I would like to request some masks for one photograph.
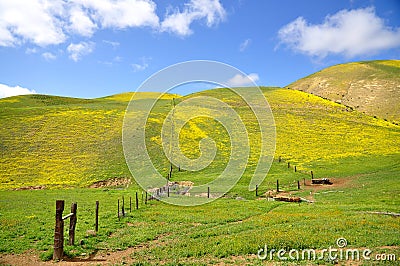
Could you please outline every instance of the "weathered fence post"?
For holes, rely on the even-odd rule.
[[[64,238],[63,234],[64,228],[64,223],[62,218],[62,214],[64,209],[64,201],[62,200],[57,200],[56,203],[56,213],[55,217],[56,219],[55,228],[54,241],[54,245],[53,260],[61,260],[63,256],[63,244]]]
[[[300,181],[298,179],[297,184],[299,191],[300,189]]]
[[[138,193],[137,191],[135,195],[136,201],[136,210],[138,210],[139,206]]]
[[[98,222],[99,206],[99,201],[96,201],[96,205],[95,218],[95,231],[98,232]]]
[[[279,192],[279,180],[276,181],[277,192]]]
[[[72,203],[71,206],[71,212],[72,214],[70,218],[69,236],[69,245],[74,245],[75,233],[76,224],[77,220],[77,214],[76,216],[77,210],[77,203]]]

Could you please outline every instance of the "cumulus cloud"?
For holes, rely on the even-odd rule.
[[[235,87],[240,86],[252,85],[259,80],[259,78],[258,74],[254,73],[250,73],[252,74],[246,75],[236,74],[236,75],[227,81],[227,85]]]
[[[104,28],[114,28],[123,29],[129,27],[140,27],[144,26],[157,27],[159,24],[159,19],[155,11],[156,9],[156,5],[153,1],[147,0],[101,0],[103,1],[95,0],[73,0],[74,3],[86,9],[87,11],[84,15],[90,17]]]
[[[158,28],[159,24],[159,18],[155,12],[156,8],[156,4],[150,0],[73,0],[69,1],[63,0],[11,0],[13,1],[0,0],[0,46],[15,46],[25,42],[29,42],[39,46],[55,45],[63,43],[67,40],[69,34],[74,34],[86,37],[91,37],[98,28],[124,29],[130,27],[138,27],[147,26]]]
[[[73,33],[79,34],[79,35],[87,37],[91,37],[97,28],[97,26],[90,17],[83,9],[80,5],[74,5],[70,10],[70,15],[69,20],[70,24],[67,28]]]
[[[207,26],[210,27],[219,23],[219,22],[224,20],[226,16],[226,12],[219,0],[191,0],[189,3],[185,4],[183,11],[176,9],[171,9],[167,14],[165,18],[161,24],[161,31],[165,31],[174,33],[181,36],[186,36],[192,34],[193,32],[190,27],[193,22],[197,20],[205,20]]]
[[[302,16],[281,28],[278,33],[281,44],[285,44],[294,51],[313,56],[323,58],[331,54],[340,54],[349,57],[353,57],[361,55],[378,53],[378,52],[400,46],[400,28],[392,28],[385,25],[385,21],[376,15],[374,8],[363,8],[365,9],[342,10],[333,15],[326,16],[324,22],[320,24],[309,24]]]
[[[81,42],[76,44],[72,43],[67,47],[67,52],[69,53],[69,57],[74,61],[76,62],[80,60],[84,55],[87,55],[94,51],[95,44],[92,42]]]
[[[12,87],[5,84],[0,84],[0,98],[10,97],[12,96],[29,94],[33,94],[37,93],[33,90],[29,90],[29,89],[18,86],[16,86]]]
[[[245,51],[250,44],[251,43],[251,39],[247,39],[245,40],[241,43],[239,48],[240,52],[241,52]]]
[[[183,36],[192,34],[191,25],[194,21],[203,21],[209,27],[216,25],[221,21],[225,19],[226,13],[219,0],[188,0],[182,11],[170,7],[161,24],[156,11],[157,6],[153,0],[28,0],[14,0],[10,1],[0,0],[0,46],[11,47],[27,43],[43,47],[65,43],[70,37],[79,36],[90,38],[97,30],[108,29],[118,30],[135,27],[147,27],[160,32],[169,32]]]
[[[22,0],[16,0],[10,1],[0,0],[0,46],[14,46],[26,41],[31,42],[39,46],[44,46],[52,44],[58,44],[62,43],[66,40],[66,36],[61,28],[62,23],[57,17],[63,13],[63,1],[59,0],[50,1],[38,0],[32,0],[28,1]]]

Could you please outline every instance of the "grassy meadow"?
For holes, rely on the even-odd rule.
[[[209,204],[193,207],[172,206],[158,201],[149,201],[146,205],[142,200],[142,191],[133,179],[129,186],[89,189],[89,185],[97,181],[118,177],[131,177],[125,162],[121,140],[123,118],[127,104],[132,94],[128,93],[103,98],[86,100],[37,95],[19,96],[0,100],[0,174],[0,254],[21,254],[34,250],[43,261],[51,259],[53,247],[55,199],[65,199],[67,214],[70,202],[78,202],[78,220],[76,232],[76,246],[65,246],[65,254],[70,257],[86,258],[91,254],[131,248],[130,255],[121,260],[138,265],[171,265],[246,264],[265,265],[256,255],[258,250],[266,245],[275,249],[322,249],[336,246],[336,238],[345,237],[349,248],[370,248],[374,253],[395,253],[400,260],[400,221],[398,217],[374,214],[370,212],[400,212],[400,126],[353,110],[347,107],[304,92],[278,88],[261,88],[273,111],[277,134],[275,158],[269,173],[259,188],[259,196],[248,190],[248,184],[256,165],[260,147],[255,117],[242,100],[227,89],[210,90],[183,97],[168,94],[157,101],[146,126],[146,144],[154,165],[162,173],[167,174],[170,165],[162,150],[160,132],[165,118],[172,107],[171,98],[181,101],[198,95],[215,97],[231,105],[242,118],[248,131],[251,146],[249,160],[243,176],[236,186],[224,197]],[[198,141],[206,136],[216,140],[218,150],[215,159],[206,169],[196,172],[174,170],[172,181],[191,181],[198,185],[212,180],[222,172],[228,160],[230,149],[229,137],[224,127],[212,119],[198,118],[187,123],[180,133],[181,150],[189,158],[199,157]],[[266,200],[267,191],[276,190],[276,179],[286,195],[295,195],[310,199],[313,203],[290,203]],[[124,196],[126,207],[129,197],[133,197],[139,192],[139,210],[128,211],[126,218],[117,219],[117,200]],[[317,178],[330,177],[337,185],[324,187],[310,185],[310,170]],[[99,231],[96,236],[87,236],[87,230],[94,229],[95,200],[100,201]],[[13,190],[19,188],[39,185],[47,188],[40,190]],[[151,101],[158,94],[144,93],[140,101]],[[308,260],[284,262],[298,264],[310,264]],[[323,258],[314,263],[329,264],[333,262]],[[301,184],[301,189],[297,190],[297,179]]]

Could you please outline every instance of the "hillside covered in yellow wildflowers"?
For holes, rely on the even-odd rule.
[[[125,162],[122,145],[122,125],[126,106],[132,94],[128,93],[96,99],[78,99],[39,95],[29,95],[0,99],[0,123],[2,127],[0,134],[0,183],[1,189],[12,189],[29,186],[43,186],[47,188],[64,187],[85,187],[97,181],[118,177],[131,177]],[[388,157],[389,163],[400,156],[400,126],[362,113],[337,103],[301,91],[278,88],[262,88],[262,89],[272,109],[275,120],[277,133],[276,158],[281,157],[296,164],[299,170],[309,171],[313,170],[324,176],[340,175],[340,171],[333,167],[337,162],[352,164],[356,160],[373,156]],[[165,95],[158,101],[151,114],[147,124],[148,132],[146,139],[154,165],[161,171],[168,171],[169,163],[163,153],[159,134],[165,118],[172,107],[171,98],[181,100],[198,95],[215,97],[229,103],[244,120],[252,147],[246,173],[253,171],[257,161],[257,130],[255,118],[250,115],[248,107],[241,104],[240,98],[227,89],[216,89],[197,93],[180,98],[176,95]],[[199,156],[198,142],[205,137],[210,137],[216,141],[218,149],[217,156],[209,168],[218,172],[228,160],[229,152],[229,137],[223,127],[216,122],[209,119],[198,118],[185,125],[180,135],[181,147],[184,154],[191,158]],[[150,101],[159,95],[155,93],[145,93],[139,100]]]

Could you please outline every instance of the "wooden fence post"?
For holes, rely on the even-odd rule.
[[[136,210],[140,209],[139,208],[138,192],[137,191],[135,195],[136,201]]]
[[[98,222],[99,206],[99,201],[96,201],[96,205],[95,218],[95,231],[98,232]]]
[[[61,260],[63,256],[63,244],[64,238],[63,234],[64,228],[64,223],[62,219],[62,215],[64,208],[64,201],[62,200],[57,200],[56,203],[56,213],[55,217],[56,219],[55,228],[54,241],[54,245],[53,260]]]
[[[300,189],[300,181],[298,179],[297,184],[299,191]]]
[[[279,192],[279,180],[276,181],[277,192]]]
[[[77,210],[77,203],[72,203],[71,206],[71,213],[73,214],[70,218],[69,236],[69,245],[74,245],[75,234],[75,230],[77,221],[77,214],[76,216]]]

